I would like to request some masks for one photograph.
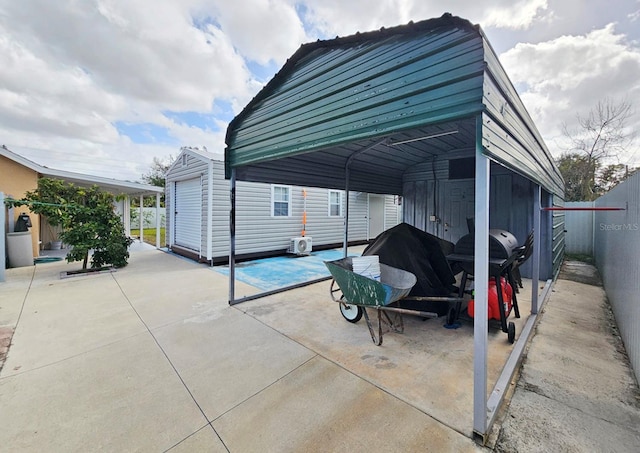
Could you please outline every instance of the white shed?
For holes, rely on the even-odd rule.
[[[238,182],[236,190],[236,250],[240,258],[253,258],[286,253],[293,238],[302,236],[311,237],[313,250],[340,247],[344,241],[345,198],[344,191],[312,187],[246,182]],[[173,252],[204,262],[215,263],[227,262],[229,253],[229,239],[230,185],[224,174],[224,162],[217,156],[204,150],[184,147],[166,174],[166,202],[167,216],[166,241]],[[349,244],[364,243],[402,221],[401,197],[352,192],[349,201]]]

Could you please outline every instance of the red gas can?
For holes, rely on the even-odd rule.
[[[493,319],[500,320],[500,314],[498,304],[498,296],[495,278],[491,277],[489,281],[488,294],[488,318]],[[502,296],[505,307],[505,318],[508,317],[512,308],[512,301],[513,291],[511,286],[504,277],[501,277]],[[471,300],[468,305],[467,309],[469,316],[474,317],[474,300]]]

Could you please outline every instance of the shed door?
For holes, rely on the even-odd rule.
[[[183,181],[177,181],[175,187],[175,208],[174,212],[175,218],[175,226],[174,243],[179,246],[185,247],[200,252],[201,244],[202,191],[201,188],[201,178],[196,178]]]
[[[385,198],[380,196],[369,195],[369,239],[375,238],[384,231],[384,220]]]
[[[443,199],[441,197],[443,232],[443,238],[454,243],[469,232],[467,222],[467,218],[475,216],[475,182],[471,180],[444,181]]]

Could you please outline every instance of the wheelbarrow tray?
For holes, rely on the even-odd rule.
[[[407,296],[417,281],[415,275],[409,272],[380,263],[381,276],[379,281],[363,276],[353,272],[351,256],[338,260],[325,262],[326,266],[342,292],[345,301],[351,304],[375,307],[381,307],[386,306]]]

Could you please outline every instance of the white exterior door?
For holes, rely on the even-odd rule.
[[[443,239],[456,243],[463,236],[469,233],[467,222],[467,218],[474,217],[475,213],[475,188],[473,180],[454,180],[444,182],[443,196],[441,200]]]
[[[385,198],[381,196],[369,195],[369,230],[368,239],[373,239],[375,238],[384,231],[384,220]]]
[[[175,182],[175,204],[174,213],[175,217],[174,242],[176,245],[200,252],[201,252],[202,209],[202,187],[200,178]]]

